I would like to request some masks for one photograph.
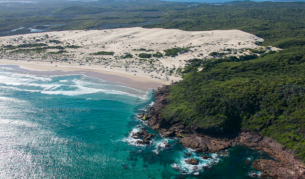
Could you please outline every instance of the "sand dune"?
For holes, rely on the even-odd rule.
[[[27,53],[23,52],[15,53],[9,53],[15,50],[6,50],[0,51],[0,55],[2,59],[14,59],[30,61],[26,68],[30,68],[30,63],[35,64],[32,68],[43,70],[60,70],[71,71],[81,69],[92,70],[124,76],[151,81],[156,81],[165,84],[175,81],[182,80],[177,69],[183,69],[189,60],[195,58],[203,59],[210,58],[209,53],[214,52],[220,52],[224,49],[235,49],[236,55],[243,55],[243,49],[252,48],[257,48],[255,42],[264,40],[251,34],[238,30],[191,31],[185,31],[174,29],[162,29],[158,28],[152,29],[147,29],[139,27],[133,28],[127,28],[100,30],[82,30],[36,33],[30,34],[0,37],[0,45],[4,46],[37,43],[45,43],[49,46],[60,46],[75,45],[81,47],[76,49],[72,48],[65,48],[66,52],[61,54],[52,54],[49,52],[57,52],[57,49],[49,49],[42,53],[32,52]],[[165,56],[161,58],[154,57],[144,60],[137,56],[141,53],[153,54],[159,52],[164,54],[164,50],[176,47],[189,47],[189,51],[174,57],[169,57]],[[114,52],[114,55],[93,55],[91,54],[100,51]],[[127,53],[133,54],[133,58],[121,58]],[[152,50],[147,52],[132,50],[141,48]],[[57,40],[63,43],[57,44],[49,42],[51,40]],[[0,64],[6,64],[10,62],[1,60]],[[44,66],[40,68],[36,65]]]

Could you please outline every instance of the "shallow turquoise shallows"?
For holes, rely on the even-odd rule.
[[[15,69],[0,66],[0,178],[120,178],[124,179],[169,178],[250,178],[250,171],[258,172],[251,168],[252,161],[260,157],[269,158],[266,155],[242,146],[235,146],[227,151],[228,155],[223,156],[219,154],[206,154],[214,158],[206,160],[201,159],[199,154],[189,149],[183,148],[179,143],[179,139],[166,139],[157,135],[150,146],[135,146],[135,140],[130,137],[131,133],[139,130],[138,125],[145,126],[141,121],[137,120],[134,116],[147,106],[153,104],[152,92],[145,92],[122,85],[108,82],[99,79],[81,75],[49,76],[26,74]],[[200,162],[198,168],[187,164],[183,161],[191,157],[199,159]],[[168,149],[164,148],[164,142],[168,142],[172,146]],[[146,126],[151,133],[157,133]]]

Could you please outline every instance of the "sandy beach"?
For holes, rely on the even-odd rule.
[[[185,31],[174,29],[147,29],[139,27],[133,28],[110,29],[104,30],[85,30],[65,31],[36,33],[20,35],[0,37],[0,65],[18,65],[26,69],[38,71],[53,71],[60,70],[64,72],[79,71],[90,71],[125,78],[143,83],[158,84],[158,85],[167,84],[181,80],[181,72],[188,63],[188,60],[196,58],[204,60],[211,58],[216,58],[211,56],[211,52],[223,53],[229,55],[239,56],[249,54],[248,49],[258,48],[255,42],[260,42],[264,40],[251,34],[238,30],[193,31]],[[165,51],[174,48],[186,48],[189,49],[174,56],[166,56]],[[28,45],[39,44],[44,46],[21,48],[22,45]],[[145,58],[141,57],[141,52],[152,57]],[[153,56],[158,52],[162,57]],[[111,51],[111,55],[103,53]],[[153,85],[149,87],[155,88],[157,85]],[[97,52],[104,52],[100,54]]]
[[[119,83],[142,90],[158,89],[156,88],[163,85],[170,82],[160,82],[160,80],[138,76],[134,76],[130,74],[126,73],[122,73],[105,69],[100,69],[99,66],[79,66],[75,65],[59,64],[55,67],[55,66],[49,63],[45,62],[36,62],[30,61],[14,60],[0,59],[0,66],[7,66],[12,67],[15,69],[17,68],[24,69],[23,72],[34,74],[47,75],[54,75],[77,74],[81,74],[98,78],[108,81],[110,81]]]

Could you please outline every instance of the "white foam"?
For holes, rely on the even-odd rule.
[[[32,86],[38,82],[48,82],[52,80],[52,78],[48,77],[40,77],[32,75],[26,74],[22,74],[7,72],[1,72],[0,79],[0,84],[10,85],[17,86],[23,85],[26,86]]]
[[[177,164],[175,163],[171,165],[172,168],[176,170],[180,170],[180,166]]]
[[[89,94],[100,93],[122,95],[143,99],[148,99],[148,93],[143,91],[128,87],[122,86],[124,89],[114,89],[119,85],[113,85],[105,84],[101,79],[97,83],[89,81],[84,81],[88,78],[74,79],[70,81],[68,80],[59,80],[59,82],[53,81],[54,76],[51,77],[47,76],[38,76],[27,74],[11,73],[13,72],[2,71],[0,74],[0,84],[4,84],[5,86],[16,87],[15,90],[21,91],[38,92],[43,94],[54,95],[60,95],[73,96]],[[125,89],[131,89],[138,91],[135,93],[131,93],[124,90]],[[27,87],[35,87],[35,89],[29,88]],[[65,89],[71,89],[69,90],[63,90]]]
[[[246,159],[249,161],[253,160],[253,156],[249,157]]]
[[[155,106],[154,105],[154,102],[152,102],[148,105],[151,107]]]
[[[85,99],[89,101],[90,100],[96,101],[99,101],[101,99],[96,99],[89,98]]]
[[[249,172],[248,174],[250,177],[254,177],[254,174],[256,174],[258,178],[259,177],[261,176],[261,172],[259,171],[251,171],[254,173]]]
[[[10,31],[13,32],[24,29],[24,27],[20,27],[12,30]]]
[[[158,154],[166,148],[165,143],[168,143],[169,141],[169,139],[161,139],[163,140],[154,143],[155,148],[156,149],[152,150],[155,154]]]
[[[179,169],[181,173],[194,174],[198,173],[199,176],[199,172],[203,172],[204,171],[204,167],[211,167],[212,162],[213,163],[215,164],[219,162],[220,160],[218,157],[218,155],[213,153],[211,156],[213,158],[205,159],[204,159],[196,154],[195,150],[188,148],[187,149],[183,151],[181,157],[179,161],[179,164],[172,164],[172,168],[179,168]],[[190,159],[193,158],[199,161],[198,165],[192,165],[185,162],[185,160]],[[185,157],[184,153],[190,153],[190,156],[186,157]]]
[[[0,66],[1,69],[8,70],[12,70],[12,68],[6,67],[4,67]]]
[[[196,172],[192,175],[198,176],[199,174],[199,172]]]
[[[154,150],[152,150],[152,152],[158,155],[159,153],[160,152],[156,149]]]
[[[197,150],[195,150],[191,148],[186,148],[186,150],[190,153],[192,153],[196,151]]]
[[[139,129],[135,128],[130,132],[128,137],[123,139],[122,141],[125,142],[129,143],[131,145],[136,146],[140,146],[142,147],[146,145],[143,144],[139,144],[136,142],[140,139],[135,139],[132,137],[131,136],[136,133],[139,132]]]

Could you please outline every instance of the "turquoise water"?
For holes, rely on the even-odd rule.
[[[0,178],[122,178],[126,179],[167,178],[251,178],[249,174],[253,160],[260,157],[268,158],[268,156],[257,151],[241,146],[237,146],[228,150],[228,156],[223,156],[216,154],[207,154],[214,159],[204,160],[199,158],[201,154],[197,154],[190,149],[183,148],[176,139],[166,139],[157,135],[150,146],[137,146],[130,136],[132,132],[138,131],[137,125],[146,126],[134,117],[140,110],[153,103],[152,91],[143,91],[131,88],[120,84],[110,83],[103,80],[82,75],[73,75],[51,76],[26,74],[17,70],[5,67],[0,67]],[[191,157],[201,160],[197,170],[190,165],[185,164],[184,160]],[[169,149],[164,148],[163,142],[169,142],[171,146]],[[150,133],[157,133],[147,127]],[[204,170],[203,166],[210,166]],[[246,163],[247,158],[251,163]]]
[[[165,0],[163,1],[172,2],[179,2],[196,3],[225,3],[237,1],[250,1],[248,0]],[[253,2],[304,2],[304,0],[250,0]]]

